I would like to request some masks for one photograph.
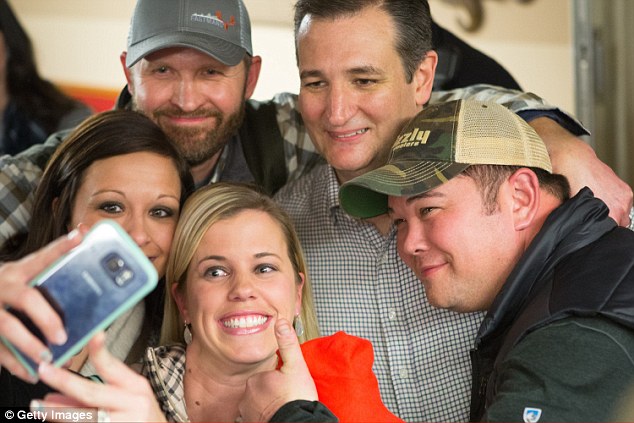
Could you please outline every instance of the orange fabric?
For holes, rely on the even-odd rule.
[[[373,348],[370,342],[365,339],[349,335],[343,332],[338,332],[333,335],[312,340],[301,345],[304,357],[316,385],[320,401],[324,404],[338,417],[341,422],[399,422],[403,421],[389,411],[382,402],[379,391],[377,379],[372,370],[373,360]]]
[[[120,90],[103,89],[79,85],[63,84],[56,85],[66,94],[88,105],[94,112],[99,112],[112,109],[120,92]]]

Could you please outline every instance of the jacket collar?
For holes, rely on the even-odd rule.
[[[479,330],[477,344],[483,339],[498,336],[514,320],[537,283],[551,273],[556,265],[571,252],[579,249],[595,241],[616,226],[616,222],[608,217],[609,211],[606,205],[600,200],[594,197],[590,188],[584,188],[576,196],[565,202],[548,216],[543,226],[531,243],[509,276],[501,290],[494,300]]]

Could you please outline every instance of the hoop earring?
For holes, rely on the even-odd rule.
[[[296,315],[293,322],[293,326],[296,333],[297,337],[301,337],[304,333],[304,329],[302,320],[300,314]]]
[[[192,333],[190,329],[191,324],[187,323],[185,323],[184,328],[183,337],[186,344],[186,345],[190,345],[192,341],[193,338]]]

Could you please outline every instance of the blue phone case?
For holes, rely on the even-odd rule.
[[[61,346],[48,343],[41,333],[25,315],[13,309],[7,309],[18,317],[52,352],[54,365],[60,366],[77,354],[95,333],[106,328],[119,316],[138,302],[157,286],[158,276],[153,265],[125,231],[115,221],[103,220],[96,223],[85,236],[81,244],[56,261],[32,281],[31,285],[38,289],[62,318],[69,339]],[[23,354],[4,338],[0,337],[17,358],[33,376],[37,371],[37,364]]]

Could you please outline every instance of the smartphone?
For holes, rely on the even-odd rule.
[[[106,328],[121,314],[133,306],[156,287],[158,280],[158,275],[153,265],[125,231],[113,220],[102,220],[92,227],[80,244],[60,258],[35,278],[30,284],[38,289],[60,316],[68,337],[67,343],[60,345],[50,344],[29,318],[18,310],[8,308],[23,324],[49,348],[53,357],[52,364],[60,366],[77,354],[95,333]],[[37,375],[37,364],[4,338],[0,337],[30,374]]]

